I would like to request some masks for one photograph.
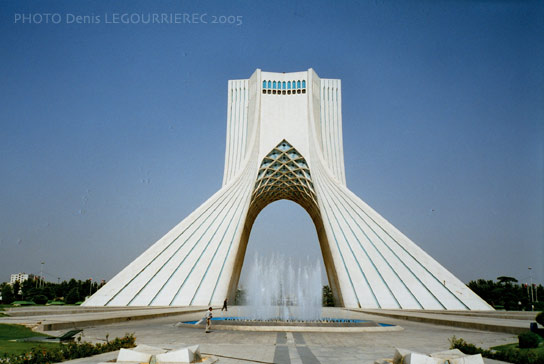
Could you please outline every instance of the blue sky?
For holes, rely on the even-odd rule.
[[[47,279],[109,279],[221,187],[223,171],[226,121],[227,79],[248,78],[256,68],[280,73],[314,68],[322,78],[342,78],[344,143],[347,183],[352,190],[463,281],[509,275],[524,282],[530,279],[528,266],[535,281],[544,282],[544,19],[543,1],[370,1],[366,2],[240,1],[72,1],[0,0],[0,40],[0,282],[17,272],[39,273],[43,261]],[[256,252],[320,259],[316,234],[304,210],[291,202],[281,201],[268,206],[257,219],[250,239],[247,258]],[[177,13],[202,15],[208,23],[163,24],[105,23],[117,14]],[[60,24],[35,24],[36,14],[59,14]],[[67,24],[67,19],[80,14],[101,23]],[[242,25],[210,23],[222,16],[240,17]],[[33,16],[32,23],[15,20],[24,14]]]

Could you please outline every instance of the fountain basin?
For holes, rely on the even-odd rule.
[[[400,326],[365,320],[330,318],[317,321],[296,321],[254,320],[237,317],[218,317],[212,319],[212,330],[252,331],[271,332],[381,332],[400,331],[404,329]],[[205,327],[205,323],[196,325],[197,321],[182,321],[175,326],[202,329]]]

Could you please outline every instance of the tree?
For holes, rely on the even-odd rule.
[[[57,285],[56,284],[55,292],[55,296],[59,298],[63,298],[64,299],[69,291],[69,289],[68,282],[64,281]]]
[[[92,281],[91,280],[88,280],[84,281],[78,281],[79,285],[79,290],[82,297],[84,297],[90,294],[91,294]]]
[[[525,284],[518,284],[515,278],[507,276],[501,276],[497,278],[497,282],[481,279],[469,282],[467,286],[488,303],[497,309],[516,310],[531,310],[532,308],[531,297],[529,293],[529,286]],[[534,308],[538,310],[539,301],[534,303]]]
[[[73,278],[69,280],[68,285],[68,289],[67,293],[68,292],[74,288],[74,287],[78,287],[79,286],[78,282],[78,281],[77,281]],[[79,281],[79,283],[81,283],[81,281]]]
[[[36,303],[35,297],[43,295],[42,294],[42,290],[39,288],[31,288],[27,290],[26,290],[24,295],[23,296],[24,300],[28,301],[32,301]]]
[[[322,295],[322,302],[323,306],[328,307],[335,307],[333,294],[331,288],[327,285],[325,286],[323,286]]]
[[[28,279],[24,281],[20,284],[22,296],[20,297],[24,300],[32,301],[30,292],[35,289],[37,289],[35,287],[36,285],[34,280]]]
[[[497,277],[497,281],[501,284],[506,285],[506,284],[517,283],[518,281],[516,278],[507,276],[499,276],[501,277]]]
[[[21,298],[20,293],[20,283],[19,281],[15,281],[13,285],[13,294],[15,298],[15,300],[19,300]]]
[[[80,300],[80,296],[79,291],[77,287],[73,287],[68,293],[66,296],[65,301],[68,304],[74,304]]]
[[[12,289],[12,288],[9,284],[5,284],[2,288],[2,302],[5,304],[11,304],[15,299]]]
[[[51,289],[51,285],[47,285],[43,288],[42,289],[42,294],[46,296],[48,299],[49,300],[53,299],[55,296],[55,294],[52,288]]]

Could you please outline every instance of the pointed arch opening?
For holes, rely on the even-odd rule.
[[[230,296],[234,297],[239,283],[243,265],[252,228],[257,217],[266,206],[278,200],[289,200],[301,206],[309,215],[315,227],[320,247],[326,274],[337,305],[344,306],[340,292],[338,279],[325,230],[308,164],[303,156],[286,140],[282,140],[278,145],[263,158],[256,179],[248,212],[242,233],[239,250],[235,259],[235,267],[228,291]]]
[[[318,247],[318,236],[312,219],[300,205],[289,200],[283,199],[271,203],[261,210],[256,218],[252,227],[240,276],[238,288],[248,288],[252,271],[256,256],[265,260],[276,258],[284,258],[287,264],[291,263],[296,270],[300,267],[314,267],[317,261],[321,268],[320,286],[329,285],[324,266],[324,261]]]

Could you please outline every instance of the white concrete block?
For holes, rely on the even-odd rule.
[[[184,348],[182,349],[174,350],[167,353],[160,354],[156,355],[156,364],[171,363],[190,363],[195,361],[194,353],[188,348]]]
[[[464,354],[463,352],[458,349],[454,349],[430,354],[430,356],[435,358],[439,358],[445,361],[447,360],[450,364],[483,364],[484,362],[481,354],[471,355]]]
[[[121,348],[117,358],[117,362],[128,363],[126,362],[147,363],[149,362],[152,355],[152,354],[140,352],[134,350]]]
[[[192,345],[194,346],[189,346],[188,348],[193,354],[195,362],[196,361],[201,360],[202,358],[199,348],[199,345]]]
[[[466,356],[463,352],[458,349],[450,349],[452,350],[448,350],[429,354],[431,357],[438,358],[445,360],[453,359],[454,358],[458,358]]]
[[[427,355],[413,352],[405,356],[404,357],[403,364],[443,364],[444,360],[438,358],[434,358]]]
[[[402,364],[405,356],[411,353],[412,351],[405,349],[400,348],[396,348],[395,351],[395,353],[393,359],[393,363],[396,364]]]
[[[132,350],[153,355],[161,354],[166,352],[167,350],[157,347],[147,345],[143,344],[141,344],[132,349]]]

